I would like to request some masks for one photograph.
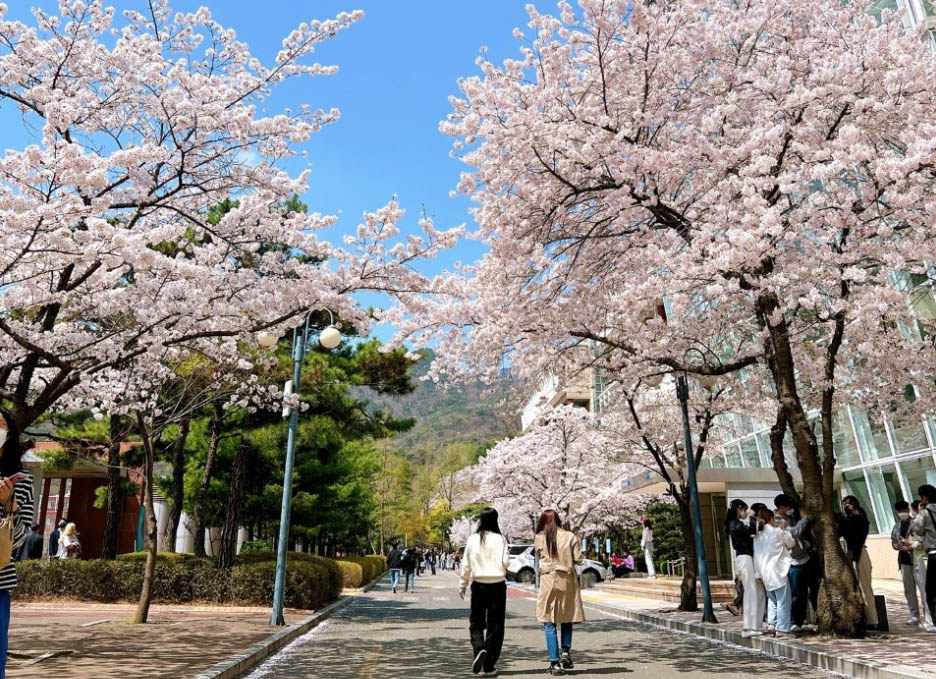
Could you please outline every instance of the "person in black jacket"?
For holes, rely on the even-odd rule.
[[[729,536],[736,555],[735,560],[735,568],[740,578],[743,588],[743,624],[742,637],[760,636],[766,602],[766,594],[762,584],[757,580],[753,557],[754,553],[753,538],[758,528],[753,512],[742,499],[735,499],[730,504],[725,520],[725,530]]]
[[[409,547],[403,553],[401,565],[404,577],[405,592],[411,591],[415,593],[415,572],[417,567],[419,556],[418,550],[414,547]]]
[[[17,560],[36,559],[41,559],[43,555],[43,537],[39,531],[40,527],[39,524],[33,524],[31,532],[26,536],[25,541],[17,557]]]
[[[394,543],[390,552],[387,558],[387,566],[390,572],[391,583],[391,587],[394,594],[396,593],[398,584],[400,579],[400,575],[403,561],[403,553],[398,544]]]
[[[854,564],[865,606],[865,616],[866,624],[870,627],[875,627],[879,624],[872,586],[872,567],[870,558],[865,545],[869,531],[870,523],[864,510],[855,496],[848,495],[842,501],[842,512],[837,515],[839,534],[844,540],[848,548],[848,556]]]

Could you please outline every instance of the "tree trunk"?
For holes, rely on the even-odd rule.
[[[685,611],[698,611],[697,584],[697,578],[698,566],[693,524],[690,503],[688,499],[688,492],[684,487],[679,495],[674,495],[677,499],[685,542],[684,552],[685,564],[683,576],[680,588],[680,602],[678,610]]]
[[[108,447],[107,464],[107,499],[101,558],[105,560],[112,560],[116,558],[119,546],[119,534],[122,515],[123,495],[121,491],[120,456],[120,450],[123,437],[120,428],[120,415],[110,415],[110,442]]]
[[[172,475],[173,489],[168,518],[163,539],[163,550],[169,552],[175,552],[178,528],[180,523],[184,498],[185,450],[186,442],[190,427],[190,419],[186,418],[180,424],[180,428],[173,447],[172,464],[173,468]]]
[[[864,628],[864,604],[858,588],[857,577],[840,544],[833,495],[834,451],[832,447],[832,394],[830,385],[823,394],[822,419],[825,459],[820,463],[818,444],[797,390],[795,364],[786,323],[769,321],[779,308],[779,301],[771,295],[765,295],[758,300],[758,314],[762,324],[768,331],[766,350],[768,366],[772,374],[784,420],[791,433],[799,469],[803,480],[802,507],[804,517],[812,520],[812,527],[818,541],[823,571],[818,604],[819,630],[821,634],[850,637],[861,636]],[[831,386],[837,345],[842,340],[839,327],[827,351],[827,380]],[[774,449],[774,462],[779,478],[784,479],[783,469],[778,468],[778,455]],[[774,431],[771,436],[774,441],[779,433]]]
[[[136,419],[145,454],[143,496],[145,511],[145,524],[147,543],[147,556],[144,569],[142,588],[133,622],[139,624],[146,623],[153,593],[153,584],[156,566],[158,532],[153,497],[154,473],[154,455],[151,441],[141,413],[137,412]]]
[[[233,465],[231,486],[225,522],[222,529],[219,551],[216,561],[217,568],[232,568],[236,554],[237,538],[239,527],[239,515],[244,493],[246,460],[250,447],[246,437],[242,437]]]
[[[222,422],[223,416],[223,409],[221,404],[215,403],[213,407],[210,429],[209,445],[203,475],[193,503],[193,510],[192,523],[194,531],[194,555],[206,557],[205,542],[206,530],[204,512],[205,514],[205,502],[209,485],[212,478],[217,456],[218,448],[223,430]]]

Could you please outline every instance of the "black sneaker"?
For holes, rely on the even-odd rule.
[[[554,676],[562,676],[566,674],[565,669],[564,671],[561,662],[551,663],[547,670],[547,674]]]
[[[561,653],[560,660],[561,665],[565,669],[570,669],[574,668],[574,664],[571,657],[571,652],[569,648],[563,648]]]
[[[477,674],[482,670],[485,660],[487,656],[487,652],[485,649],[481,649],[476,656],[473,662],[472,667],[472,673]]]

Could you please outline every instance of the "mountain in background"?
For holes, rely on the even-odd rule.
[[[430,349],[419,351],[422,358],[413,365],[412,372],[417,385],[413,393],[403,396],[374,398],[370,395],[371,407],[388,409],[396,417],[416,420],[412,429],[394,436],[392,445],[402,455],[412,462],[423,463],[434,457],[434,453],[452,443],[463,443],[478,446],[479,452],[495,441],[517,433],[520,427],[519,414],[515,404],[508,399],[509,384],[506,378],[502,385],[487,386],[478,382],[460,385],[447,385],[419,379],[427,374],[434,355]]]

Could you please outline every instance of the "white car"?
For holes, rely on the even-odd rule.
[[[535,583],[535,559],[533,553],[533,546],[528,544],[509,544],[508,548],[511,558],[507,571],[508,578],[523,583]],[[577,567],[583,588],[590,588],[607,578],[607,569],[599,562],[586,558],[581,565]]]

